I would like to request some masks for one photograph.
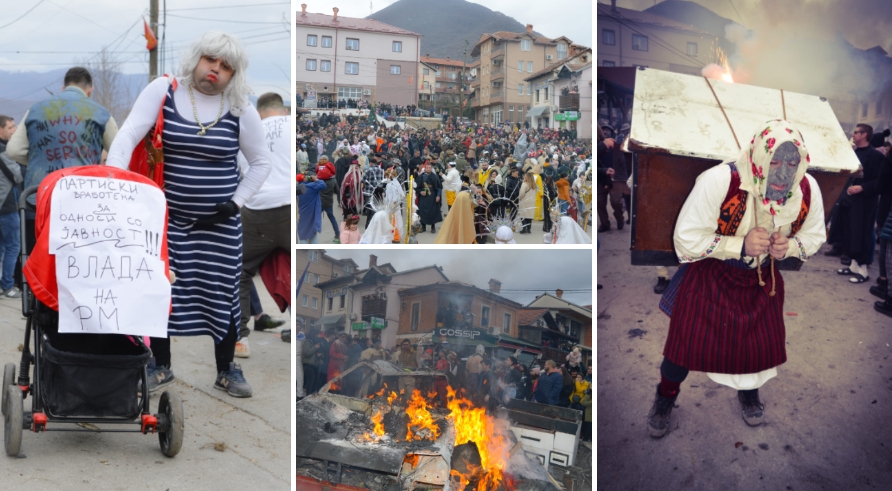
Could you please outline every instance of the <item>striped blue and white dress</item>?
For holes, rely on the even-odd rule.
[[[240,316],[239,291],[239,277],[242,267],[242,227],[239,213],[222,224],[196,225],[196,220],[216,214],[215,205],[231,200],[239,183],[239,172],[236,158],[239,150],[239,119],[226,110],[217,124],[201,137],[197,134],[201,129],[195,121],[189,121],[178,115],[174,101],[174,89],[171,85],[164,103],[164,128],[163,132],[165,193],[169,211],[168,240],[170,268],[176,275],[176,281],[172,286],[172,309],[168,329],[170,335],[211,335],[217,343],[225,337],[231,326],[237,326]]]

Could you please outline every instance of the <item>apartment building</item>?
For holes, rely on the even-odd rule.
[[[414,104],[417,100],[416,75],[419,71],[420,34],[374,20],[338,16],[338,8],[333,8],[333,15],[320,14],[307,12],[307,4],[301,4],[302,11],[296,15],[295,79],[296,91],[305,100],[304,107],[313,107],[319,98],[365,100],[371,103],[379,102],[400,105]]]
[[[597,4],[597,49],[598,67],[620,67],[643,66],[699,76],[703,67],[710,63],[719,63],[718,38],[707,32],[662,16],[651,13],[616,7],[614,0],[611,5]]]
[[[422,83],[419,87],[418,99],[420,107],[427,108],[428,104],[422,102],[435,102],[439,101],[457,103],[461,94],[461,84],[464,83],[464,94],[467,99],[469,89],[468,80],[471,70],[470,66],[460,60],[454,60],[449,57],[443,58],[434,58],[426,54],[420,58],[420,72],[418,78]]]
[[[324,250],[317,250],[297,249],[295,253],[295,268],[298,278],[306,270],[301,287],[294,305],[298,327],[304,327],[308,329],[314,326],[323,315],[325,300],[325,294],[317,285],[347,275],[352,275],[357,269],[357,265],[352,259],[338,260],[327,255]]]
[[[578,139],[592,139],[592,49],[584,49],[564,60],[551,65],[523,80],[532,86],[529,97],[529,110],[525,115],[532,127],[576,130]]]
[[[474,95],[471,106],[475,109],[477,124],[498,124],[504,122],[523,122],[529,106],[531,86],[524,78],[572,55],[574,50],[585,49],[564,36],[552,39],[534,34],[532,24],[527,24],[525,32],[515,33],[502,31],[483,34],[474,47],[470,55],[479,59],[476,76],[471,84]]]

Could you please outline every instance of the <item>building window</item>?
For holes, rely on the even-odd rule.
[[[309,298],[308,295],[303,295],[302,297],[302,301],[301,303],[303,307],[307,307]]]
[[[632,34],[632,49],[639,51],[648,51],[648,40],[647,36]]]
[[[429,75],[430,74],[430,70],[428,68],[424,68],[423,70],[423,74],[425,75]]]
[[[527,71],[530,73],[534,72],[533,71],[533,63],[532,61],[528,61],[527,64]]]
[[[359,70],[359,64],[356,62],[346,62],[345,65],[345,74],[350,74],[357,75]]]
[[[347,263],[344,267],[344,272],[348,273],[352,273],[352,267],[348,264]]]
[[[449,89],[454,89],[454,84],[448,84],[447,87]]]
[[[603,60],[602,63],[602,67],[614,67],[616,66],[615,62],[607,60]]]
[[[359,40],[354,38],[347,38],[346,41],[346,50],[350,50],[357,51],[359,50]]]
[[[882,116],[883,112],[883,101],[881,100],[876,103],[876,108],[875,108],[877,117],[878,116]]]
[[[392,51],[395,52],[402,52],[402,42],[398,41],[393,41],[392,44]]]
[[[615,45],[616,43],[615,34],[615,30],[606,29],[602,29],[602,44],[607,45]]]
[[[481,310],[481,327],[486,329],[489,325],[490,313],[490,307],[484,306],[483,306]]]
[[[362,89],[358,87],[338,87],[338,99],[357,99],[361,98],[362,94]]]
[[[547,101],[548,101],[548,87],[544,88],[544,100]]]
[[[307,38],[307,45],[309,46],[316,47],[317,45],[317,35],[308,35]]]
[[[331,61],[327,60],[322,60],[320,63],[320,71],[326,72],[330,72],[331,70]]]
[[[564,43],[559,43],[557,46],[557,57],[558,59],[562,59],[566,58],[567,54],[567,45]]]
[[[518,121],[520,121],[523,116],[524,107],[522,104],[520,107],[519,105],[517,111],[518,117]]]
[[[306,70],[311,71],[315,71],[316,69],[317,60],[313,59],[308,59],[306,62]]]
[[[392,74],[399,75],[401,72],[401,66],[399,65],[391,65],[390,68],[390,74]]]
[[[511,323],[511,314],[507,313],[505,313],[503,317],[503,332],[508,333],[510,333]]]
[[[448,73],[448,78],[452,80],[456,80],[457,76],[455,73],[450,73],[449,75]]]
[[[509,105],[509,112],[508,121],[513,122],[514,120],[514,107],[513,105]]]
[[[330,312],[332,311],[333,305],[333,297],[329,297],[328,299],[327,306],[327,311]]]
[[[867,117],[868,113],[868,105],[867,103],[863,103],[862,106],[862,117]]]
[[[691,42],[687,42],[687,55],[690,56],[694,57],[698,56],[698,44],[696,43]]]
[[[441,88],[441,84],[440,82],[436,82],[436,88]]]
[[[411,331],[417,331],[419,326],[420,320],[420,303],[413,303],[411,313]]]
[[[346,295],[342,295],[340,296],[339,309],[344,309],[345,307],[345,303]]]
[[[524,66],[524,62],[520,60],[518,62],[518,71],[521,72],[523,71]]]
[[[441,73],[438,69],[435,74],[436,77],[440,77],[441,75]]]
[[[315,310],[317,309],[317,299],[318,298],[314,297],[312,299],[312,309]]]
[[[424,81],[423,84],[423,88],[424,90],[428,90],[430,87],[430,83],[428,81]]]
[[[314,279],[313,284],[315,285],[319,283],[320,277],[318,274],[314,274]]]
[[[313,250],[309,250],[311,251],[308,251],[308,257],[311,262],[318,262],[318,251]]]
[[[531,49],[531,41],[529,40],[521,40],[521,50],[524,51],[530,51]]]
[[[325,48],[331,48],[332,46],[332,37],[330,36],[322,36],[322,47]]]

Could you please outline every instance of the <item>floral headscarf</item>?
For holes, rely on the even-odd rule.
[[[765,122],[751,140],[748,145],[744,147],[736,162],[737,167],[741,180],[740,189],[756,196],[761,205],[763,211],[772,215],[777,215],[788,201],[796,193],[810,163],[810,157],[800,132],[788,120],[774,119]],[[778,147],[785,142],[792,142],[798,149],[801,160],[794,179],[793,185],[786,197],[775,201],[770,201],[765,197],[768,185],[768,175],[770,171],[770,163]]]

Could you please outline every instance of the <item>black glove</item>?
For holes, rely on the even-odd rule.
[[[195,224],[202,225],[218,224],[224,222],[239,212],[239,207],[231,200],[224,203],[220,203],[215,206],[217,213],[208,217],[197,220]]]

